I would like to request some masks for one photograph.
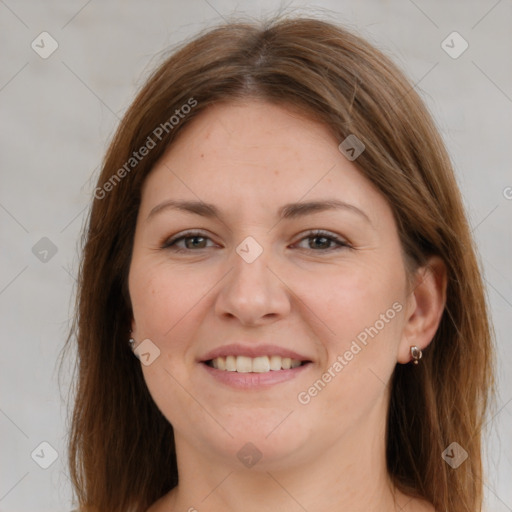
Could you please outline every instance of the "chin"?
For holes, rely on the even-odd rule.
[[[244,468],[262,471],[274,471],[284,469],[297,464],[301,458],[306,457],[306,449],[312,446],[307,434],[313,430],[292,420],[294,414],[285,413],[281,410],[280,414],[273,413],[255,420],[254,413],[250,415],[232,417],[229,423],[224,422],[218,417],[219,421],[229,433],[220,428],[208,433],[197,433],[198,437],[202,437],[214,455],[224,459],[227,465],[232,466],[233,470],[239,470]]]

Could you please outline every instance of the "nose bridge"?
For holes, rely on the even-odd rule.
[[[264,250],[262,246],[251,237],[245,240],[235,249],[235,254],[232,259],[234,266],[231,278],[236,285],[245,286],[250,286],[253,291],[253,295],[259,292],[269,286],[268,279],[269,270],[267,266],[271,265],[272,256],[268,247]]]
[[[284,315],[289,311],[289,300],[284,286],[271,270],[273,259],[270,248],[264,247],[253,236],[248,236],[237,246],[231,260],[234,267],[227,277],[217,299],[216,309],[218,314],[234,316],[244,323],[256,323],[265,317]]]

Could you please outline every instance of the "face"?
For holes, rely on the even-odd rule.
[[[186,128],[144,182],[128,282],[133,309],[132,331],[137,344],[144,341],[143,373],[152,398],[174,428],[177,446],[188,446],[202,457],[240,466],[240,454],[262,454],[261,464],[272,469],[311,460],[337,443],[383,424],[388,398],[386,385],[396,364],[404,325],[407,297],[406,277],[399,239],[392,212],[384,198],[338,149],[338,142],[324,126],[281,107],[258,101],[247,101],[242,104],[217,105],[199,116]]]

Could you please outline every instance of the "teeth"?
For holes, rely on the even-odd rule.
[[[265,373],[271,371],[285,370],[301,366],[301,361],[285,357],[273,355],[274,356],[261,356],[253,358],[245,356],[235,356],[219,357],[212,360],[211,364],[214,368],[225,371],[234,371],[242,373],[247,373],[251,372],[258,373]]]
[[[270,370],[270,366],[269,359],[267,356],[260,356],[262,357],[257,357],[253,359],[252,358],[251,364],[252,370],[253,372],[262,373],[268,372]]]
[[[270,370],[277,371],[277,370],[281,370],[281,366],[282,358],[279,356],[275,356],[275,355],[270,357]]]
[[[227,371],[237,371],[237,367],[236,358],[233,356],[227,356],[225,360],[225,367]]]
[[[247,373],[252,371],[252,360],[250,357],[242,356],[238,356],[236,359],[236,368],[237,372],[240,372]]]
[[[219,357],[220,358],[216,358],[217,364],[216,368],[217,368],[220,370],[226,370],[226,362],[225,358]]]

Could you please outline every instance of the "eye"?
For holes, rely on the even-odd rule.
[[[203,233],[195,231],[184,233],[173,238],[165,240],[161,246],[162,250],[168,248],[177,252],[186,252],[192,249],[203,249],[207,248],[206,241],[211,239],[203,234]],[[185,246],[178,246],[178,242],[179,243],[183,241],[185,244]]]
[[[199,250],[208,248],[207,241],[212,239],[202,233],[197,231],[190,231],[165,240],[161,244],[161,249],[170,249],[176,252],[188,252],[195,249]],[[322,230],[317,230],[309,232],[299,242],[314,240],[313,244],[308,244],[310,247],[301,247],[304,249],[317,252],[328,252],[345,248],[353,248],[349,243],[333,234]],[[184,245],[179,246],[183,241]]]
[[[313,244],[308,244],[309,247],[304,248],[307,250],[319,252],[329,252],[335,250],[339,250],[343,248],[353,248],[349,243],[333,234],[320,230],[316,230],[311,232],[310,232],[303,238],[299,241],[301,242],[305,240],[309,241],[314,240]]]

